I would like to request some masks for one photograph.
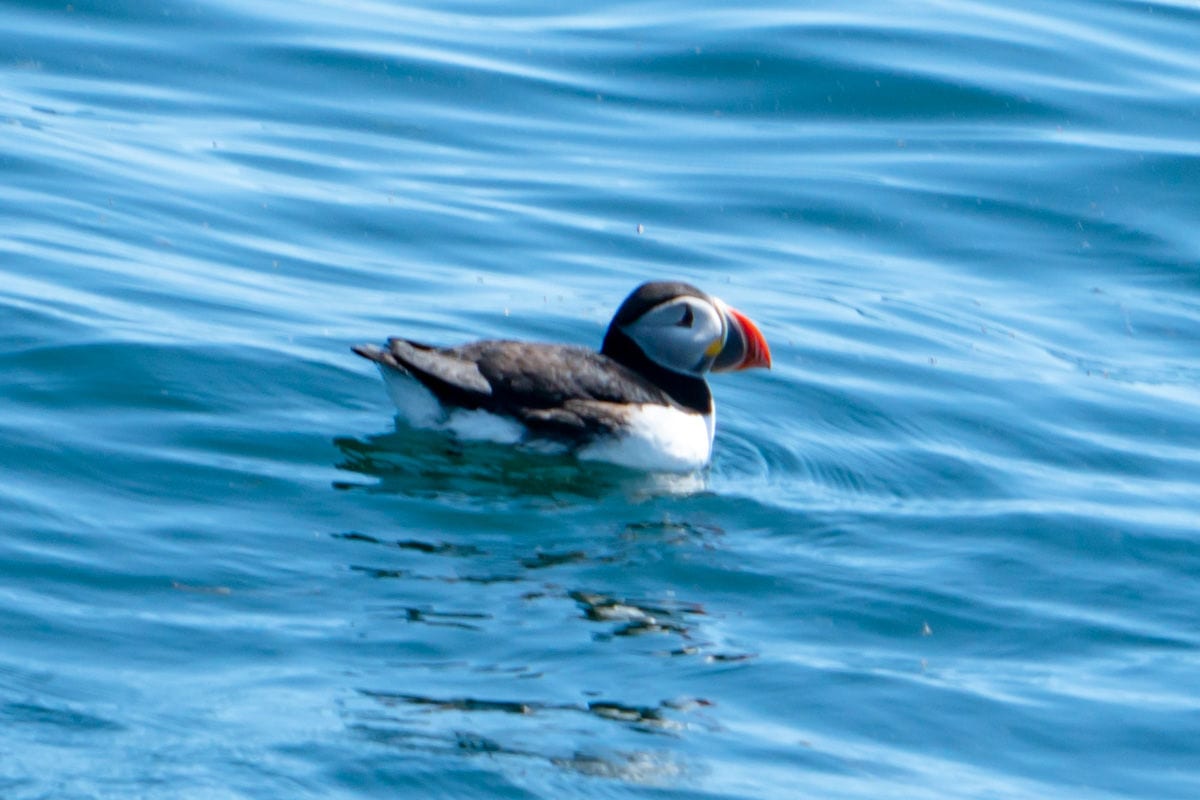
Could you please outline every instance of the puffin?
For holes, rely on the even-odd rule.
[[[676,281],[653,281],[638,286],[622,302],[608,326],[599,351],[580,346],[488,339],[451,347],[439,347],[403,338],[390,338],[384,347],[368,344],[353,346],[353,352],[377,364],[400,417],[412,427],[449,429],[464,438],[547,445],[575,453],[582,460],[603,461],[646,471],[693,472],[710,464],[715,426],[715,406],[706,378],[707,374],[771,367],[770,349],[758,326],[741,312],[690,284]]]

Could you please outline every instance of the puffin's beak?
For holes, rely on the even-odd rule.
[[[724,347],[717,355],[712,364],[711,371],[720,372],[742,370],[756,367],[771,368],[771,358],[769,348],[763,335],[756,325],[747,317],[731,307],[722,305],[721,311],[725,318],[728,331]]]

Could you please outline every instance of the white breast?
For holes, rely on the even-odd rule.
[[[647,404],[638,406],[631,410],[628,430],[619,436],[595,442],[582,449],[579,454],[581,459],[602,461],[651,471],[688,472],[703,468],[710,460],[714,428],[714,415],[702,415],[664,406]]]
[[[594,442],[582,448],[577,455],[584,460],[601,461],[648,471],[684,473],[704,468],[710,460],[714,429],[714,416],[694,413],[659,405],[645,404],[630,408],[628,428],[622,434]],[[380,367],[388,392],[396,406],[400,417],[414,428],[450,430],[463,439],[514,443],[523,439],[524,427],[514,420],[481,411],[455,410],[449,413],[430,391],[414,378],[387,367]]]

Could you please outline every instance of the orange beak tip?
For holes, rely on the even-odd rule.
[[[736,369],[747,369],[757,367],[771,369],[771,353],[765,338],[756,324],[742,313],[733,309],[729,309],[731,314],[742,329],[746,342],[746,354],[744,360]]]

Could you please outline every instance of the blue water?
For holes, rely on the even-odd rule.
[[[564,10],[555,4],[183,0],[50,3],[0,2],[0,798],[763,798],[1197,798],[1200,784],[1200,7],[1186,1],[642,3]],[[713,379],[719,410],[713,467],[688,479],[649,476],[397,428],[377,373],[347,348],[397,334],[448,344],[486,336],[596,344],[615,305],[642,279],[689,279],[755,318],[771,343],[776,368]]]

